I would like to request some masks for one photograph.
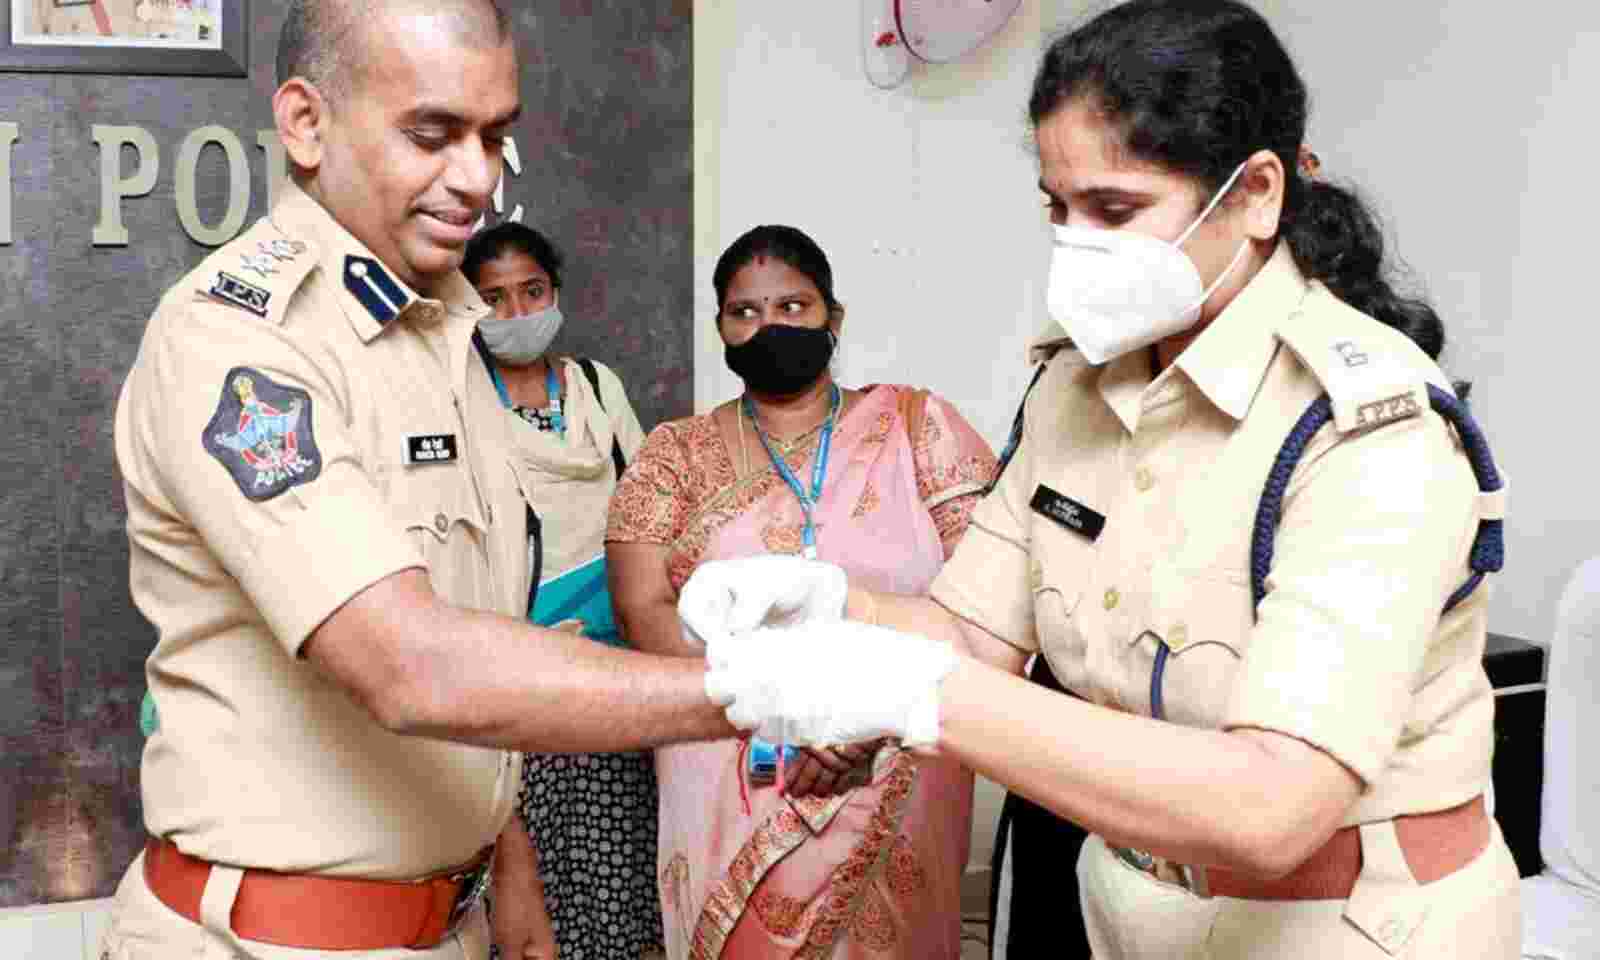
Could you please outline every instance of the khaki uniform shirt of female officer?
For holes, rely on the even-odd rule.
[[[799,743],[888,735],[931,746],[1091,830],[1077,869],[1095,958],[1515,958],[1521,934],[1516,867],[1481,798],[1489,779],[1494,701],[1482,666],[1488,589],[1482,585],[1441,615],[1464,580],[1480,521],[1500,516],[1499,497],[1482,494],[1456,432],[1428,407],[1427,388],[1450,389],[1432,358],[1443,344],[1439,320],[1425,304],[1398,298],[1381,279],[1378,230],[1353,196],[1319,179],[1303,144],[1306,92],[1279,41],[1258,14],[1238,2],[1136,2],[1113,8],[1050,47],[1029,102],[1057,246],[1051,312],[1063,325],[1038,345],[1045,368],[1025,407],[1025,429],[1014,459],[926,600],[850,591],[843,611],[880,627],[838,621],[838,572],[816,564],[786,570],[783,584],[746,560],[706,570],[682,592],[683,620],[705,640],[716,672],[707,682],[736,724]],[[1323,392],[1331,395],[1334,420],[1315,434],[1288,484],[1264,600],[1252,602],[1249,524],[1277,451],[1302,411]],[[1152,237],[1189,259],[1196,315],[1141,316],[1137,303],[1167,303]],[[1085,702],[1050,693],[1014,676],[1036,651]],[[768,635],[800,632],[814,656],[803,662],[768,654]],[[832,644],[870,658],[852,679],[810,668],[830,661]],[[801,624],[747,631],[756,621],[798,616]],[[1117,323],[1095,329],[1096,301]],[[1164,645],[1164,687],[1151,684]]]

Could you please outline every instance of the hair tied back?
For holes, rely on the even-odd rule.
[[[1320,179],[1321,163],[1319,156],[1307,145],[1303,144],[1298,147],[1297,163],[1300,174],[1309,181],[1316,181]]]

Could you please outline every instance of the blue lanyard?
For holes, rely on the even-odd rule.
[[[546,382],[551,414],[551,423],[557,433],[563,435],[565,426],[561,400],[559,392],[560,386],[553,364],[547,360],[547,375]],[[496,368],[490,363],[489,370],[492,381],[503,405],[510,410],[514,405],[504,384]]]
[[[829,414],[823,425],[813,465],[811,489],[808,494],[782,457],[777,454],[756,418],[752,402],[747,393],[742,400],[744,411],[751,421],[758,436],[774,467],[797,498],[805,518],[803,533],[803,554],[808,559],[815,559],[817,555],[814,510],[821,497],[835,422],[842,402],[842,394],[836,383],[832,389],[832,399]]]
[[[564,436],[565,426],[560,393],[560,386],[553,362],[547,359],[547,372],[546,385],[552,424],[556,433]]]

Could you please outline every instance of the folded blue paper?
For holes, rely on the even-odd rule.
[[[583,622],[582,636],[613,646],[624,646],[614,617],[608,585],[605,558],[601,554],[590,561],[541,582],[530,620],[543,626],[550,627],[575,619]]]

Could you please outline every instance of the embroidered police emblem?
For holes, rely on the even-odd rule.
[[[270,291],[263,289],[225,271],[219,271],[217,278],[210,290],[212,296],[250,311],[265,318],[271,297]]]
[[[312,400],[306,391],[275,382],[257,370],[238,366],[227,373],[217,409],[201,437],[204,448],[226,468],[244,496],[254,501],[267,501],[295,486],[313,481],[320,474],[321,458],[313,435]]]

